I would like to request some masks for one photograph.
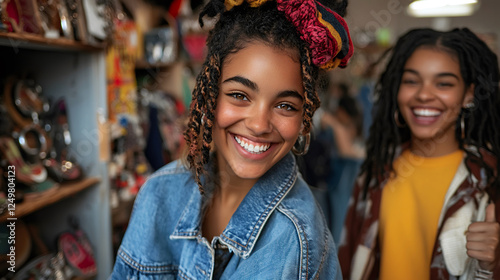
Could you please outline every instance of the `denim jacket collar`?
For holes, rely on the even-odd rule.
[[[245,259],[249,257],[263,227],[270,216],[282,200],[290,190],[297,178],[297,168],[294,156],[290,152],[257,181],[245,197],[233,215],[227,226],[220,236],[214,238],[219,238],[220,242],[225,245],[232,251]],[[202,210],[203,200],[196,186],[191,196],[170,238],[175,239],[201,238],[201,225],[203,214]]]

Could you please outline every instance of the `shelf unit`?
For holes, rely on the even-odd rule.
[[[39,35],[27,33],[0,33],[0,45],[4,46],[17,47],[36,49],[58,50],[61,51],[99,51],[104,48],[104,44],[91,45],[87,44],[83,44],[79,42],[65,38],[45,38]]]
[[[18,219],[37,211],[64,199],[72,196],[76,196],[79,192],[92,186],[100,182],[100,178],[85,178],[84,180],[68,183],[63,183],[58,187],[41,193],[39,196],[31,198],[27,198],[21,203],[17,203],[14,212],[16,216],[9,216],[8,212],[3,213],[0,217],[0,222],[6,222],[8,218],[16,218]]]
[[[87,45],[65,39],[49,39],[29,34],[0,33],[0,77],[6,77],[10,75],[31,75],[42,88],[42,95],[50,98],[52,102],[64,97],[67,108],[68,119],[72,142],[68,153],[82,166],[86,179],[82,181],[63,186],[43,199],[31,201],[25,205],[19,204],[16,209],[16,216],[28,218],[38,226],[41,239],[52,249],[59,234],[70,229],[67,222],[70,217],[76,217],[80,226],[87,235],[93,247],[98,269],[97,280],[107,279],[111,272],[113,261],[111,230],[110,190],[107,163],[100,153],[109,147],[104,132],[100,129],[99,120],[101,116],[107,120],[107,105],[105,51],[104,46]]]

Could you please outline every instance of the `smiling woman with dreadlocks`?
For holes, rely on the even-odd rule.
[[[500,279],[499,269],[500,253],[500,180],[498,176],[500,148],[500,116],[499,69],[497,57],[475,34],[465,28],[442,33],[429,29],[414,29],[402,36],[391,51],[392,55],[376,87],[375,115],[367,145],[367,154],[351,200],[339,247],[339,257],[345,278],[356,279]]]
[[[184,135],[187,143],[187,154],[185,158],[167,165],[151,176],[141,189],[136,199],[131,219],[117,256],[112,279],[341,279],[335,245],[322,213],[309,188],[298,172],[296,161],[291,152],[302,154],[306,152],[312,116],[320,104],[315,88],[319,71],[345,66],[352,54],[352,44],[345,21],[341,17],[345,12],[346,2],[335,12],[312,0],[213,0],[207,4],[200,16],[201,24],[204,16],[219,18],[207,41],[208,53],[193,91],[188,125]]]

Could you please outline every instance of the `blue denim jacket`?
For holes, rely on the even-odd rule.
[[[295,159],[292,154],[288,154],[259,180],[248,193],[235,212],[225,230],[210,243],[201,235],[201,227],[206,197],[201,196],[190,172],[177,162],[170,163],[153,174],[141,189],[136,199],[131,219],[119,250],[111,280],[138,279],[336,279],[341,279],[341,274],[333,238],[326,224],[322,213],[305,181],[298,174]]]

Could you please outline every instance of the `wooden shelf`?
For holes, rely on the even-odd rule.
[[[77,41],[65,38],[46,38],[40,35],[28,33],[8,33],[0,32],[0,45],[9,47],[18,48],[22,48],[44,50],[71,51],[99,51],[105,48],[104,44],[96,45],[85,44]]]
[[[80,181],[61,184],[58,188],[50,189],[42,193],[38,196],[33,198],[27,198],[21,203],[17,203],[14,211],[16,215],[12,217],[18,218],[22,217],[61,200],[75,194],[100,182],[100,178],[87,178]],[[0,222],[4,222],[12,216],[9,216],[9,211],[7,211],[0,216]]]

